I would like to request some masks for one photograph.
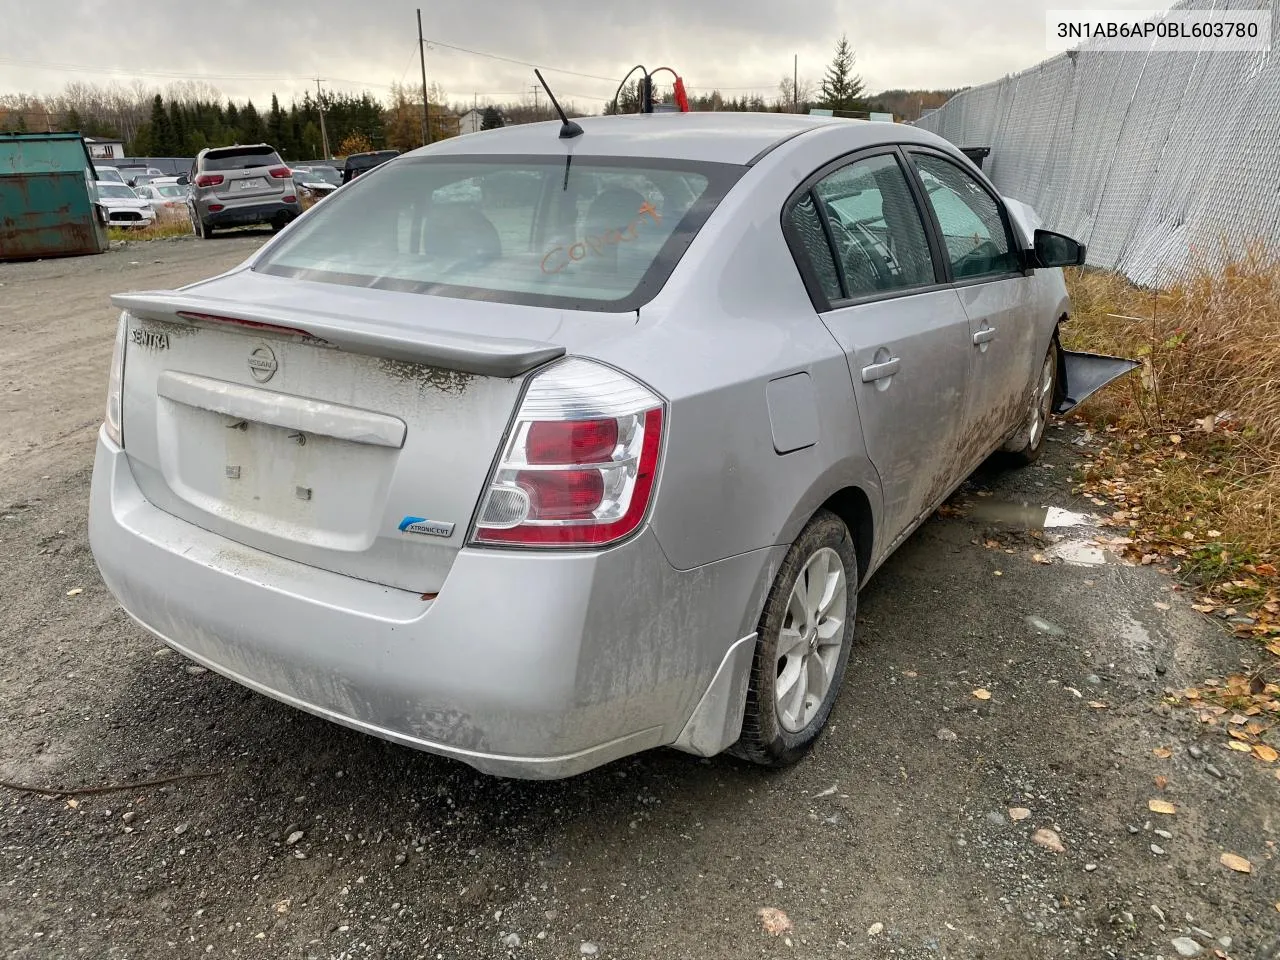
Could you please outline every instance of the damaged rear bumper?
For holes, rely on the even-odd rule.
[[[703,755],[720,751],[737,739],[752,643],[744,643],[752,599],[777,563],[776,550],[759,551],[682,572],[669,566],[651,531],[610,550],[544,555],[527,552],[463,549],[434,600],[319,569],[243,546],[170,515],[147,501],[134,480],[126,453],[100,434],[91,495],[90,542],[104,580],[128,614],[172,648],[241,684],[302,710],[394,742],[458,759],[488,774],[540,779],[570,776],[663,743]]]

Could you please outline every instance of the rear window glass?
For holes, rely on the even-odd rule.
[[[405,159],[366,174],[315,209],[254,266],[261,272],[305,279],[447,296],[595,310],[634,310],[655,295],[702,224],[745,168],[731,165],[666,161],[657,159],[531,157],[480,156]]]
[[[265,150],[261,148],[241,148],[243,149],[223,150],[206,154],[200,168],[205,171],[231,171],[268,166],[282,165],[282,161],[274,150]]]
[[[137,195],[128,185],[108,183],[98,183],[98,192],[99,196],[105,198],[134,199],[138,199]]]

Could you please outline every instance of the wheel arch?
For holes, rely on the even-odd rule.
[[[834,513],[842,519],[853,535],[855,552],[858,563],[858,585],[862,585],[870,575],[874,547],[875,517],[870,498],[860,486],[847,486],[834,493],[823,502],[822,507]]]

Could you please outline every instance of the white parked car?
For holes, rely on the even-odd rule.
[[[106,211],[108,225],[113,226],[139,228],[151,225],[157,217],[149,201],[141,197],[131,188],[124,184],[98,181],[96,185],[98,197],[97,203]]]
[[[168,183],[156,181],[133,188],[135,194],[148,202],[156,219],[169,219],[185,215],[188,190],[184,187],[177,184],[175,179]]]
[[[120,172],[117,168],[110,166],[101,166],[95,165],[94,169],[96,180],[101,183],[102,182],[125,184],[125,180]]]

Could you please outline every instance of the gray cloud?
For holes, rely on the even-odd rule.
[[[1044,10],[1101,6],[1097,0],[992,0],[980,5],[939,0],[901,0],[875,5],[845,0],[804,0],[788,4],[749,0],[654,0],[625,6],[591,0],[520,3],[509,0],[443,0],[424,9],[424,29],[428,38],[602,77],[620,77],[635,62],[676,67],[691,88],[772,94],[799,54],[801,77],[819,80],[839,34],[847,31],[868,89],[954,87],[984,82],[1044,60]],[[370,0],[215,0],[207,4],[145,0],[43,0],[7,10],[0,42],[0,92],[58,92],[68,81],[142,83],[157,88],[182,77],[205,78],[226,95],[266,100],[274,89],[284,102],[315,86],[308,78],[323,77],[331,87],[386,95],[391,82],[419,83],[414,6]],[[508,100],[530,93],[532,69],[432,45],[428,51],[428,78],[459,100]],[[548,72],[553,88],[585,110],[598,109],[615,85],[601,80]],[[1136,9],[1160,5],[1147,0],[1109,0],[1106,7]]]

